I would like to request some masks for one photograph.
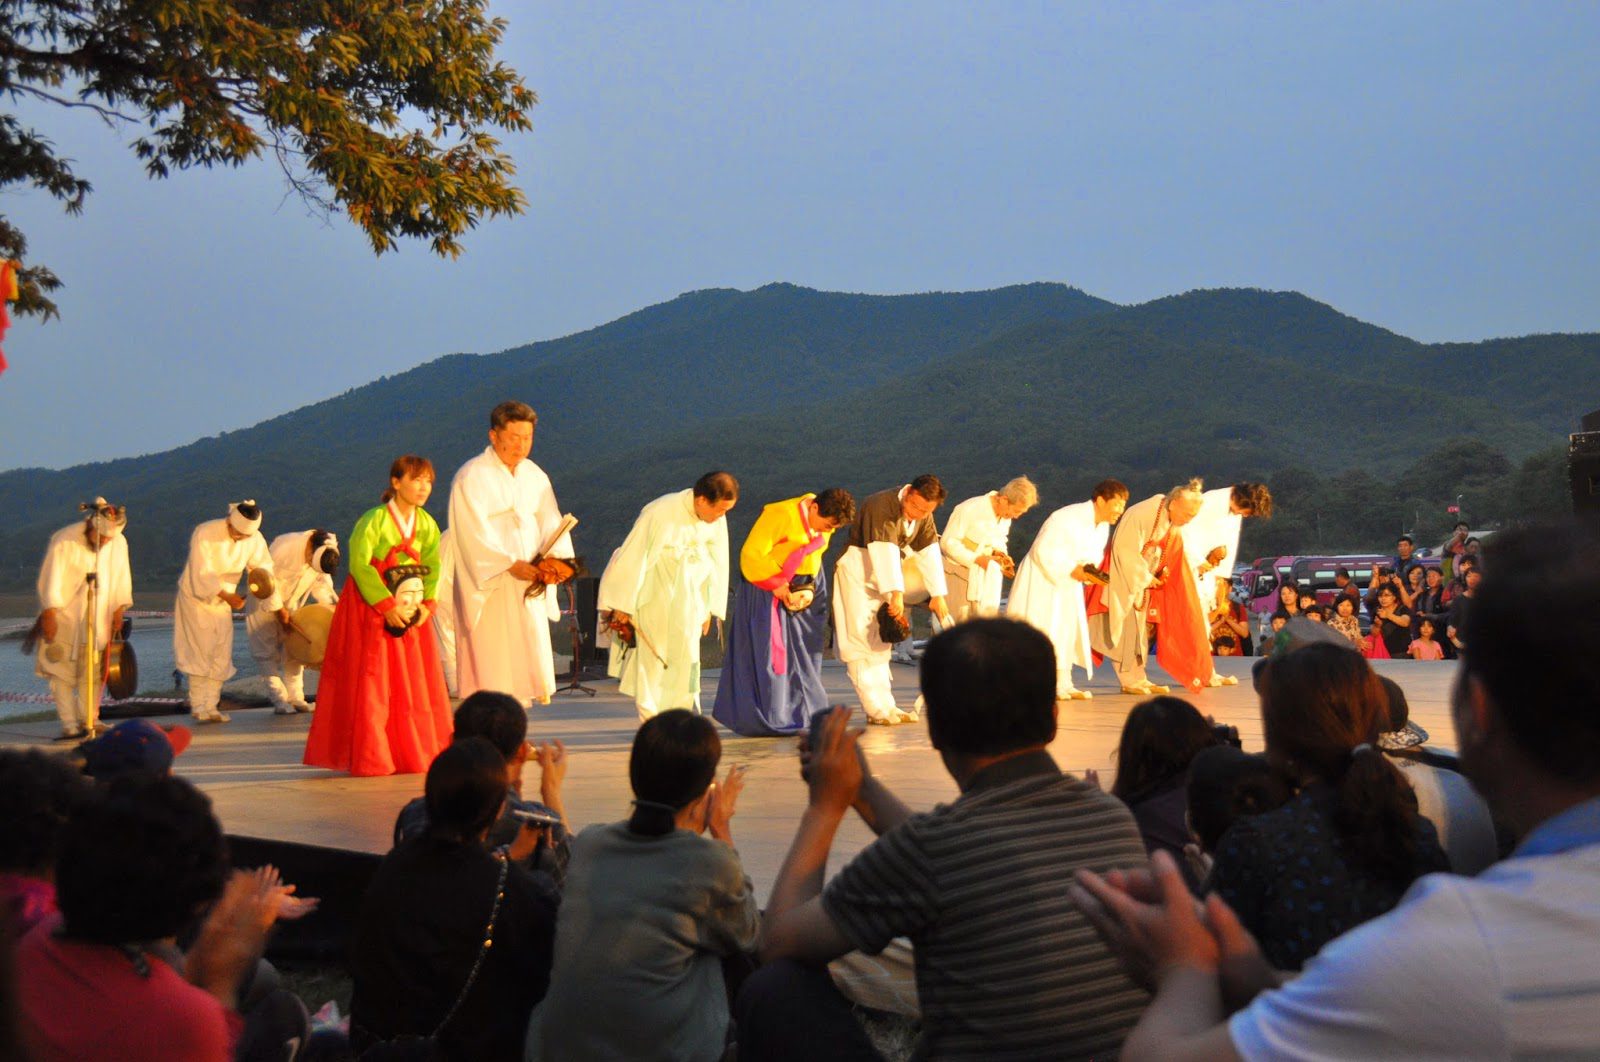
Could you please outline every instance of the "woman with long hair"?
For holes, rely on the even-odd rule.
[[[423,507],[431,493],[435,473],[428,459],[407,454],[394,461],[382,504],[366,512],[357,522],[348,542],[350,575],[332,621],[314,715],[303,762],[363,776],[424,772],[452,735],[450,700],[430,620],[440,574],[439,527]]]
[[[1116,754],[1117,772],[1110,792],[1124,802],[1133,813],[1149,853],[1162,849],[1168,851],[1183,867],[1183,849],[1190,839],[1186,820],[1188,769],[1198,753],[1218,743],[1216,727],[1188,701],[1174,696],[1156,696],[1135,706],[1127,717]]]
[[[1392,908],[1417,876],[1449,867],[1432,825],[1420,817],[1412,788],[1377,747],[1379,735],[1388,728],[1388,699],[1380,680],[1361,656],[1335,643],[1314,643],[1274,657],[1267,666],[1260,694],[1268,760],[1298,791],[1282,808],[1237,822],[1219,842],[1210,885],[1232,907],[1276,967],[1295,971],[1331,939]]]
[[[574,841],[557,928],[550,992],[533,1016],[527,1040],[527,1059],[631,1058],[720,1059],[726,1047],[729,1013],[723,960],[754,950],[760,921],[753,890],[732,843],[731,820],[743,781],[740,767],[730,768],[719,785],[716,780],[722,744],[710,719],[675,708],[645,721],[635,736],[628,769],[636,800],[629,820],[587,827]]]

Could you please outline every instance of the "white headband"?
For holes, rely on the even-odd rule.
[[[328,533],[323,543],[314,550],[310,559],[310,567],[321,572],[323,559],[327,553],[332,552],[337,559],[339,552],[339,545],[336,535]]]
[[[229,503],[227,520],[230,526],[238,533],[247,535],[256,532],[260,527],[262,519],[259,509],[257,515],[253,520],[244,516],[239,510],[240,505],[255,505],[254,499],[243,499],[240,503]]]

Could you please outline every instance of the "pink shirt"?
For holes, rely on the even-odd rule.
[[[1424,641],[1420,638],[1410,642],[1409,651],[1413,658],[1419,660],[1444,660],[1442,645],[1436,641]]]

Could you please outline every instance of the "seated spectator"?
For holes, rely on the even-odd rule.
[[[1351,599],[1359,613],[1362,601],[1361,589],[1353,582],[1350,571],[1346,568],[1341,567],[1336,569],[1335,573],[1336,605],[1338,597],[1347,597]]]
[[[532,1007],[546,994],[559,893],[546,875],[526,870],[516,859],[537,842],[537,830],[525,827],[507,859],[493,856],[484,843],[506,800],[505,757],[483,738],[468,738],[448,745],[429,767],[424,788],[429,824],[425,832],[396,846],[378,866],[363,902],[352,945],[351,1043],[358,1051],[401,1037],[427,1037],[445,1058],[505,1059],[519,1056]]]
[[[1228,583],[1218,578],[1216,595],[1209,617],[1209,635],[1213,654],[1219,656],[1252,656],[1253,647],[1249,624],[1249,614],[1243,605],[1230,596]]]
[[[1214,725],[1187,700],[1170,696],[1156,696],[1133,707],[1125,721],[1116,755],[1117,771],[1110,793],[1124,802],[1133,813],[1147,852],[1165,850],[1179,858],[1190,838],[1186,819],[1188,770],[1197,753],[1218,743],[1220,737]],[[1198,878],[1191,883],[1198,888]]]
[[[1311,608],[1317,606],[1318,602],[1314,591],[1308,588],[1300,588],[1298,591],[1298,610],[1302,615]]]
[[[1281,774],[1272,769],[1264,755],[1245,753],[1235,745],[1215,745],[1199,752],[1191,762],[1187,787],[1187,820],[1192,842],[1184,848],[1186,876],[1203,883],[1209,878],[1214,854],[1218,844],[1228,828],[1242,817],[1261,814],[1279,808],[1293,796],[1292,788]]]
[[[135,718],[120,722],[99,736],[78,745],[74,754],[82,760],[83,773],[100,782],[107,782],[115,778],[131,775],[158,777],[169,775],[175,758],[186,750],[192,739],[192,732],[185,726],[159,727],[145,719]]]
[[[56,861],[65,828],[70,816],[87,801],[93,791],[89,782],[61,757],[34,750],[25,751],[0,749],[0,916],[9,932],[5,939],[13,946],[40,922],[58,912],[55,883]]]
[[[1327,618],[1325,607],[1319,604],[1312,604],[1302,610],[1302,614],[1307,620],[1318,623],[1325,623]]]
[[[1056,733],[1055,660],[1048,638],[1022,622],[991,617],[959,624],[930,640],[920,667],[930,738],[962,792],[955,802],[915,815],[871,774],[844,707],[830,712],[810,753],[808,806],[765,910],[762,955],[770,963],[752,975],[738,998],[737,1016],[740,1058],[875,1059],[879,1056],[821,965],[853,948],[873,955],[898,935],[912,940],[923,1021],[916,1057],[1010,1059],[1110,1057],[1147,999],[1117,968],[1068,894],[1068,867],[1141,867],[1147,858],[1134,819],[1122,802],[1060,771],[1045,749]],[[840,820],[852,806],[880,836],[822,888],[827,854]]]
[[[1395,586],[1386,584],[1379,588],[1368,641],[1369,648],[1367,653],[1369,657],[1384,659],[1406,657],[1411,638],[1410,628],[1412,620],[1409,610],[1400,602]]]
[[[1476,556],[1463,556],[1455,566],[1455,575],[1446,586],[1443,600],[1446,606],[1452,605],[1455,599],[1465,591],[1467,577],[1470,572],[1476,570],[1481,571],[1480,562]]]
[[[1278,641],[1278,637],[1285,628],[1292,617],[1287,611],[1280,610],[1273,613],[1269,619],[1270,633],[1262,639],[1260,650],[1260,656],[1265,657],[1269,656],[1275,651]]]
[[[719,1059],[727,1047],[729,1012],[722,960],[755,952],[760,918],[753,890],[732,843],[731,822],[743,783],[741,767],[730,767],[720,787],[714,782],[722,749],[715,727],[707,718],[676,708],[645,721],[634,738],[628,771],[636,799],[630,820],[587,828],[574,842],[566,897],[558,919],[550,993],[535,1011],[528,1030],[526,1059],[562,1062],[595,1059]]]
[[[1407,649],[1408,655],[1418,661],[1443,661],[1444,653],[1441,644],[1435,640],[1436,626],[1431,618],[1424,617],[1418,623],[1418,636],[1409,643]]]
[[[1298,615],[1300,611],[1300,595],[1298,587],[1292,582],[1286,582],[1278,588],[1278,603],[1275,613],[1283,613],[1291,617]]]
[[[1475,564],[1466,564],[1470,557],[1463,560],[1464,572],[1461,591],[1453,597],[1448,615],[1446,631],[1449,640],[1454,649],[1459,653],[1464,649],[1464,638],[1462,633],[1467,627],[1467,618],[1482,577],[1481,569]]]
[[[1448,866],[1431,825],[1420,819],[1410,787],[1374,746],[1387,721],[1387,697],[1376,675],[1359,655],[1335,644],[1312,644],[1276,655],[1265,669],[1261,706],[1268,760],[1298,788],[1298,795],[1281,809],[1239,822],[1219,842],[1210,885],[1234,909],[1276,967],[1296,970],[1328,940],[1392,908],[1417,875]]]
[[[1357,649],[1363,647],[1364,637],[1361,632],[1356,603],[1349,596],[1341,595],[1334,602],[1334,614],[1328,621],[1328,626],[1348,638]]]
[[[545,826],[540,843],[526,862],[528,868],[545,871],[560,885],[568,862],[570,838],[561,792],[567,766],[565,747],[559,739],[533,748],[527,740],[528,721],[525,709],[510,694],[481,690],[466,697],[454,711],[452,741],[475,737],[488,741],[505,757],[507,782],[506,804],[490,831],[486,842],[491,849],[503,849],[515,841],[525,821]],[[394,828],[394,844],[424,834],[429,824],[426,797],[418,797],[407,803],[398,814]],[[541,802],[521,798],[523,767],[531,756],[539,763]],[[546,825],[549,819],[560,820],[557,824]]]
[[[1416,794],[1419,814],[1432,823],[1454,873],[1472,876],[1496,861],[1499,853],[1495,828],[1488,807],[1457,769],[1444,766],[1458,761],[1426,749],[1428,733],[1409,719],[1409,703],[1402,688],[1392,678],[1380,677],[1387,696],[1389,722],[1377,745],[1399,769]]]
[[[1451,704],[1463,770],[1499,818],[1524,836],[1510,857],[1471,878],[1435,874],[1415,885],[1399,908],[1330,943],[1300,977],[1284,982],[1223,903],[1212,899],[1201,921],[1175,867],[1158,855],[1154,878],[1133,874],[1116,883],[1083,874],[1079,901],[1120,944],[1134,968],[1156,971],[1157,996],[1122,1051],[1125,1062],[1236,1058],[1591,1058],[1600,1056],[1600,1024],[1593,1019],[1600,974],[1600,904],[1600,689],[1600,532],[1576,522],[1503,532],[1488,549],[1494,566],[1468,619],[1462,663]]]
[[[267,931],[277,918],[305,914],[313,902],[293,900],[273,869],[229,874],[223,835],[206,798],[180,778],[128,777],[99,790],[71,816],[62,839],[56,881],[60,913],[39,923],[17,948],[20,1017],[24,1041],[33,1061],[100,1059],[223,1062],[229,1058],[289,1058],[289,1039],[305,1037],[306,1019],[296,1000],[281,999],[290,1009],[286,1025],[248,1051],[242,1041],[245,1026],[237,1010],[238,993],[262,952]],[[173,963],[177,936],[214,903],[187,957],[187,979]]]

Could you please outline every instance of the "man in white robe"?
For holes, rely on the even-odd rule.
[[[1264,483],[1238,483],[1231,486],[1205,491],[1200,511],[1182,533],[1197,581],[1200,601],[1208,606],[1217,599],[1216,579],[1230,580],[1237,561],[1243,519],[1252,517],[1271,518],[1273,504],[1270,491]]]
[[[906,486],[869,495],[859,506],[847,548],[836,565],[833,605],[839,659],[844,662],[870,723],[887,725],[918,720],[918,712],[898,709],[894,699],[891,660],[892,644],[880,638],[878,607],[886,605],[891,615],[906,617],[906,604],[917,584],[928,596],[930,609],[943,624],[952,622],[946,603],[945,575],[933,513],[945,496],[945,489],[936,476],[922,475]],[[904,568],[907,560],[920,579],[910,580]]]
[[[290,615],[312,600],[330,606],[337,603],[338,596],[331,578],[340,560],[337,537],[330,531],[315,529],[278,535],[269,545],[281,610]],[[250,651],[268,685],[275,714],[288,715],[312,712],[312,706],[306,699],[304,687],[304,665],[288,657],[284,649],[285,626],[275,613],[263,606],[262,600],[251,596],[245,604],[245,621]]]
[[[726,471],[703,475],[692,488],[658,498],[644,507],[624,542],[613,555],[599,584],[598,609],[633,623],[637,644],[629,648],[613,637],[608,672],[619,679],[620,691],[634,698],[641,722],[664,710],[681,708],[700,713],[700,642],[714,619],[726,619],[729,572],[726,514],[737,502],[738,482]]]
[[[1161,495],[1155,495],[1128,508],[1114,530],[1111,542],[1110,582],[1104,594],[1107,611],[1090,618],[1091,643],[1096,652],[1113,660],[1123,693],[1145,696],[1169,692],[1169,687],[1151,682],[1146,671],[1149,642],[1148,620],[1149,592],[1165,565],[1164,545],[1193,519],[1200,506],[1203,488],[1198,480],[1192,480]]]
[[[36,675],[48,680],[62,729],[61,740],[74,740],[88,736],[87,705],[98,704],[101,695],[102,655],[113,633],[119,629],[124,611],[132,604],[130,567],[125,537],[126,510],[98,498],[86,508],[87,517],[52,534],[36,583],[40,609],[35,629],[37,638]],[[89,659],[88,601],[90,576],[94,578],[93,659]]]
[[[1058,699],[1091,699],[1091,694],[1074,686],[1072,668],[1078,666],[1092,679],[1093,663],[1085,601],[1085,589],[1094,581],[1087,568],[1101,566],[1111,526],[1122,516],[1129,495],[1127,486],[1109,478],[1096,486],[1091,500],[1056,509],[1046,520],[1019,568],[1006,608],[1007,616],[1030,623],[1050,637],[1055,650]]]
[[[558,530],[562,519],[549,477],[529,459],[537,418],[531,407],[519,402],[503,402],[490,413],[489,448],[462,466],[452,481],[448,521],[455,552],[454,589],[457,687],[462,699],[482,689],[508,693],[525,705],[548,703],[556,687],[549,625],[560,618],[560,591],[532,561],[548,538]],[[550,549],[551,557],[573,558],[571,536],[563,533]],[[536,584],[544,590],[529,596]]]
[[[974,616],[993,616],[999,613],[1006,567],[1010,564],[1008,537],[1012,522],[1037,504],[1038,494],[1034,484],[1024,476],[1013,479],[1000,489],[962,502],[953,508],[940,539],[947,589],[947,601],[952,618],[957,623]]]
[[[174,655],[176,668],[187,677],[191,713],[197,723],[226,723],[230,717],[219,711],[222,684],[235,674],[233,659],[233,612],[244,607],[246,598],[238,592],[242,577],[251,569],[260,569],[274,580],[273,590],[262,599],[262,606],[285,624],[289,617],[279,598],[271,553],[260,531],[262,512],[252,499],[230,504],[227,517],[198,525],[192,535],[186,564],[179,580],[175,604]]]

